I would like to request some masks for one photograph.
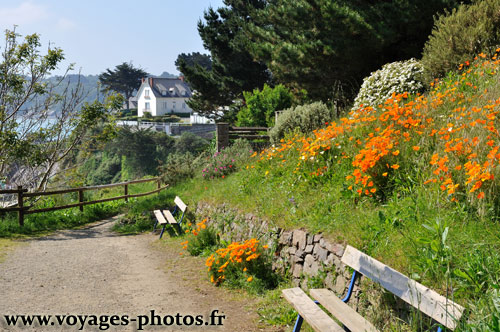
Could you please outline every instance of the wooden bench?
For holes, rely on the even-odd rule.
[[[299,314],[293,332],[299,332],[304,318],[314,330],[319,332],[328,331],[340,332],[345,330],[316,305],[320,304],[324,307],[348,329],[353,332],[375,332],[376,328],[353,309],[346,304],[352,294],[352,290],[357,274],[361,274],[378,283],[386,289],[445,327],[454,330],[462,315],[464,308],[439,294],[356,249],[348,245],[340,261],[354,269],[347,295],[344,299],[340,299],[331,291],[327,289],[311,289],[310,294],[316,301],[311,300],[300,288],[285,289],[282,292],[286,300],[292,304]],[[441,331],[440,325],[437,332]]]
[[[173,212],[170,212],[170,210],[155,210],[153,211],[157,220],[154,226],[155,231],[158,224],[163,225],[160,235],[160,239],[161,239],[167,224],[180,226],[184,217],[187,206],[177,195],[174,201],[175,205]],[[175,218],[174,215],[178,214],[182,211],[182,214],[178,222]]]

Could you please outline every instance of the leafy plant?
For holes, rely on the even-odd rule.
[[[218,244],[219,240],[215,230],[212,228],[206,226],[207,219],[203,219],[202,221],[193,225],[192,223],[188,223],[185,232],[191,236],[187,240],[181,243],[188,252],[193,256],[198,256],[209,252],[214,250]]]
[[[253,151],[248,141],[240,139],[234,142],[231,146],[224,149],[220,152],[216,152],[211,156],[205,158],[206,162],[202,170],[202,177],[208,180],[216,178],[224,178],[229,174],[237,170],[250,156]]]
[[[261,91],[256,89],[251,92],[243,92],[246,106],[239,111],[236,124],[239,126],[253,126],[270,127],[274,125],[275,112],[288,108],[292,106],[293,96],[286,87],[280,84],[272,88],[265,84]]]
[[[437,278],[443,275],[448,275],[450,271],[451,251],[450,247],[446,244],[448,235],[449,229],[445,222],[441,222],[438,218],[435,223],[432,225],[423,224],[422,226],[428,231],[428,236],[419,238],[415,241],[421,245],[417,259],[419,264],[424,271],[429,273],[432,277]]]
[[[472,59],[477,54],[481,52],[488,53],[496,48],[500,43],[500,3],[496,0],[486,0],[482,1],[476,1],[469,5],[461,5],[458,8],[439,16],[435,23],[434,28],[423,50],[422,63],[425,69],[425,79],[428,82],[437,77],[442,77],[446,73],[456,69],[460,64]]]
[[[300,132],[305,134],[310,133],[314,130],[322,127],[334,118],[335,114],[334,110],[328,107],[321,102],[316,102],[310,104],[302,105],[284,110],[283,113],[279,115],[275,125],[269,132],[270,138],[273,143],[277,143],[281,139],[288,133],[298,130]]]
[[[265,252],[267,245],[261,246],[258,239],[251,239],[241,243],[237,242],[233,242],[226,247],[219,249],[206,260],[211,282],[217,285],[224,283],[231,287],[238,288],[243,288],[253,292],[259,293],[266,289],[270,289],[276,287],[278,280],[277,276],[272,272],[270,259]]]
[[[174,154],[169,154],[165,163],[159,167],[159,171],[161,175],[163,182],[168,184],[172,186],[178,183],[187,179],[193,178],[195,174],[196,165],[194,156],[190,153],[172,153]]]

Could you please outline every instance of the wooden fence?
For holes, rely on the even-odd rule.
[[[17,195],[17,207],[0,208],[0,213],[7,212],[18,212],[19,225],[24,226],[24,215],[33,214],[77,207],[82,211],[84,206],[94,204],[123,199],[127,202],[129,198],[145,196],[160,192],[168,187],[168,185],[161,186],[160,178],[152,178],[119,183],[93,186],[89,186],[77,188],[57,190],[41,192],[36,192],[28,193],[28,190],[19,185],[17,189],[5,190],[0,190],[0,194],[13,194]],[[72,193],[74,192],[78,192],[78,203],[71,204],[60,206],[31,210],[31,207],[25,206],[24,201],[25,198],[30,198],[44,196]],[[84,191],[104,189],[123,186],[123,195],[91,201],[84,201]],[[129,185],[132,184],[144,183],[147,182],[157,182],[157,189],[149,192],[134,194],[129,194]]]
[[[228,146],[231,139],[235,139],[240,138],[249,140],[253,141],[256,140],[260,140],[269,141],[269,136],[267,133],[270,128],[264,127],[237,127],[231,126],[227,123],[217,123],[216,129],[217,141],[217,151],[220,152],[224,148]],[[266,134],[262,134],[262,132],[266,132]]]

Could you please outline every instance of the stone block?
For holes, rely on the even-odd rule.
[[[315,236],[314,234],[313,243],[319,243],[322,238],[322,234],[316,234]]]
[[[336,279],[335,284],[334,291],[338,294],[344,294],[345,290],[346,291],[348,283],[346,279],[343,276],[339,275],[338,275]]]
[[[287,245],[291,245],[292,243],[292,235],[293,235],[292,231],[284,231],[281,235],[279,239],[279,244]]]
[[[305,231],[301,230],[294,230],[293,233],[293,245],[299,249],[304,250],[306,245],[307,239],[307,235]]]
[[[303,270],[303,266],[299,264],[295,264],[293,267],[293,271],[292,273],[293,277],[298,278],[300,278],[301,275]]]
[[[309,254],[313,253],[314,247],[311,243],[310,245],[306,245],[304,252],[307,254]]]
[[[316,245],[314,252],[315,257],[316,257],[319,262],[324,262],[327,260],[328,252],[326,249],[322,248],[318,245]]]

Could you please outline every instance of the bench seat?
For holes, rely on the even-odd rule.
[[[343,328],[340,326],[331,318],[313,301],[299,288],[284,289],[282,292],[284,296],[304,319],[310,323],[311,327],[317,331],[332,332],[345,332]]]
[[[323,305],[326,309],[352,332],[378,332],[378,330],[368,321],[334,294],[333,292],[327,289],[312,289],[310,293],[313,298]]]

